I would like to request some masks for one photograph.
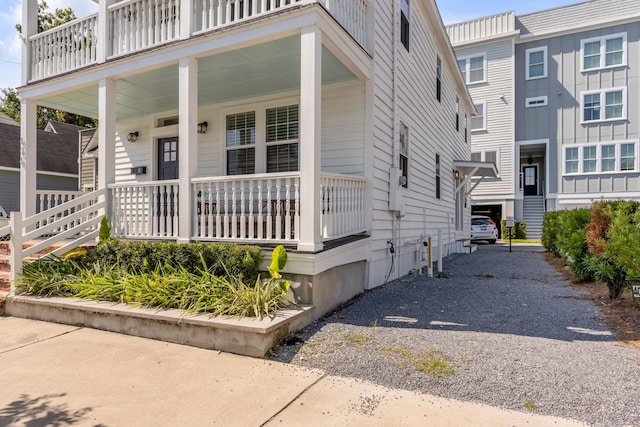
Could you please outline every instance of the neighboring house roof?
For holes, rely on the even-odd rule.
[[[0,124],[9,124],[18,125],[18,123],[13,119],[5,114],[0,113]]]
[[[78,175],[78,131],[85,128],[57,122],[50,122],[45,130],[37,130],[37,170],[51,172]],[[19,168],[20,156],[20,126],[16,123],[11,124],[0,120],[0,167]]]

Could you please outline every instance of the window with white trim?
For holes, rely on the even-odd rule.
[[[267,165],[266,169],[267,173],[278,172],[286,172],[299,170],[299,157],[298,153],[299,147],[298,135],[299,123],[299,118],[298,105],[290,105],[282,107],[272,108],[266,110],[266,143]]]
[[[471,118],[471,130],[474,131],[486,130],[486,101],[479,102],[481,103],[474,104],[477,112],[477,114]]]
[[[458,65],[462,74],[463,78],[467,84],[481,83],[486,81],[486,54],[476,55],[477,56],[462,57],[458,58]]]
[[[626,119],[627,110],[626,107],[626,88],[614,88],[595,91],[582,92],[582,119],[583,123],[590,122],[596,122],[601,121]],[[602,107],[604,103],[604,112]]]
[[[478,162],[490,162],[495,164],[497,170],[499,170],[499,150],[482,150],[484,151],[471,152],[471,161]]]
[[[546,78],[547,76],[547,47],[543,45],[543,47],[527,49],[526,52],[526,79],[528,80]]]
[[[564,154],[565,174],[587,174],[612,173],[637,172],[637,142],[623,141],[625,142],[612,142],[592,144],[586,144],[575,146],[565,147]]]
[[[439,154],[436,154],[435,165],[435,174],[436,194],[436,198],[440,199],[441,197],[441,177],[440,173],[441,169],[441,159]]]
[[[526,98],[526,108],[531,108],[536,107],[547,106],[548,104],[548,97],[546,96],[539,96],[541,97],[536,97]]]
[[[442,67],[441,60],[439,56],[437,56],[436,69],[436,98],[438,102],[441,102],[442,86],[441,79],[442,81]]]
[[[624,66],[627,64],[627,36],[625,32],[611,35],[581,40],[582,71],[594,70],[604,68]]]
[[[406,49],[409,50],[409,37],[410,19],[410,15],[409,0],[401,0],[400,26],[400,38],[401,42]]]
[[[409,146],[408,148],[409,140],[409,130],[407,126],[402,122],[400,122],[400,133],[399,138],[400,142],[399,165],[401,171],[402,181],[401,186],[408,189],[408,160]]]
[[[255,144],[256,146],[255,111],[226,115],[226,129],[227,175],[251,174],[255,173]]]

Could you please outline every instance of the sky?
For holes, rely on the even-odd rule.
[[[436,0],[445,25],[487,15],[513,10],[518,14],[522,14],[578,2],[579,0],[485,0]],[[21,41],[17,36],[15,24],[21,22],[21,0],[0,0],[0,88],[14,88],[20,86]],[[69,7],[74,11],[77,17],[84,17],[97,11],[97,4],[91,0],[46,0],[51,10]]]

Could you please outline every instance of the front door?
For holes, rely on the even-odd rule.
[[[523,168],[524,182],[524,196],[533,196],[538,195],[538,184],[537,186],[538,177],[537,166],[526,166]]]
[[[179,178],[178,159],[178,137],[172,137],[170,138],[163,138],[158,140],[158,180],[166,180],[177,179]]]

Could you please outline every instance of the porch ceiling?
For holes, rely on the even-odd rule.
[[[299,89],[300,79],[300,37],[289,37],[281,39],[205,57],[199,59],[198,68],[199,102],[200,106],[294,90]],[[116,80],[116,111],[118,120],[134,118],[178,109],[179,93],[178,64],[168,66],[139,74],[130,75]],[[81,89],[67,92],[38,100],[43,105],[91,117],[98,117],[98,84]],[[322,84],[328,84],[356,79],[355,75],[323,45],[322,58]]]

